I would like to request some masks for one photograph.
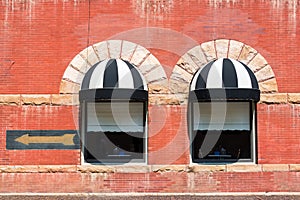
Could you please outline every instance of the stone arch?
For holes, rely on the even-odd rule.
[[[253,48],[241,42],[235,40],[223,39],[219,39],[217,40],[211,41],[203,43],[191,49],[180,58],[174,68],[172,73],[170,77],[170,91],[175,94],[184,94],[184,98],[187,99],[189,91],[189,86],[192,78],[195,72],[210,61],[215,59],[224,57],[228,58],[232,58],[240,61],[246,64],[254,73],[258,81],[261,93],[277,93],[278,89],[276,80],[275,75],[271,67],[262,55]]]
[[[60,94],[70,94],[74,95],[78,94],[84,76],[87,71],[91,67],[96,63],[102,60],[109,58],[120,58],[128,61],[134,64],[140,71],[144,76],[147,82],[148,89],[150,94],[159,92],[167,90],[168,83],[166,74],[162,66],[158,60],[145,48],[135,43],[123,40],[106,40],[92,45],[85,49],[75,56],[66,69],[62,78],[60,86]]]

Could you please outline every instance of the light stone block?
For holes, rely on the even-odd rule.
[[[92,66],[98,62],[100,61],[99,58],[96,53],[93,47],[94,46],[91,46],[85,49],[81,52],[80,53],[80,54],[87,62],[90,66]]]
[[[107,166],[95,165],[78,165],[77,167],[77,171],[81,172],[82,173],[113,173],[115,172],[114,167]]]
[[[238,59],[241,52],[243,48],[244,44],[238,41],[232,40],[231,39],[229,43],[228,58],[231,58],[236,60]]]
[[[254,72],[255,72],[263,68],[269,64],[267,62],[262,55],[258,53],[250,62],[248,65],[249,68]]]
[[[287,103],[287,93],[276,93],[272,94],[261,94],[260,103],[276,104]]]
[[[205,172],[210,171],[208,172],[224,171],[226,170],[226,165],[193,165],[189,166],[189,172],[193,172],[196,173],[201,172]]]
[[[165,70],[164,72],[163,68],[156,68],[146,74],[144,76],[148,84],[161,81],[167,79],[165,74]]]
[[[79,98],[78,94],[52,94],[51,100],[51,104],[54,105],[78,105],[79,103]]]
[[[121,47],[122,41],[120,40],[108,40],[107,43],[108,48],[109,52],[110,58],[120,58],[121,52]]]
[[[43,173],[75,173],[77,172],[77,168],[76,165],[39,165],[37,169],[35,168],[32,169],[36,170],[38,170],[34,172]],[[33,165],[32,167],[34,167]]]
[[[245,45],[242,50],[240,55],[238,59],[240,61],[247,65],[248,65],[248,64],[254,57],[257,53],[257,51],[251,47],[247,45]]]
[[[167,172],[183,172],[187,171],[187,166],[185,165],[152,165],[151,168],[152,171],[155,172],[162,172],[160,173]]]
[[[80,72],[72,67],[68,67],[65,72],[63,76],[64,81],[65,80],[69,80],[75,83],[81,84],[84,77],[84,74]]]
[[[190,83],[192,79],[193,75],[189,73],[184,69],[180,66],[178,65],[177,64],[174,68],[172,73],[170,77],[170,80],[177,80],[190,84]]]
[[[71,82],[67,80],[62,80],[60,86],[60,92],[58,93],[63,94],[77,94],[79,93],[80,85],[76,83]]]
[[[289,166],[289,170],[293,172],[300,172],[300,164],[290,164]]]
[[[163,79],[163,80],[153,83],[149,84],[148,87],[148,92],[151,94],[168,94],[169,92],[168,81],[167,79]]]
[[[214,42],[215,41],[209,41],[211,42],[206,42],[201,44],[201,46],[202,50],[206,57],[206,60],[209,62],[217,58]]]
[[[266,172],[282,171],[289,171],[289,165],[287,164],[263,164],[262,167],[263,171]]]
[[[216,49],[217,58],[227,58],[229,44],[229,40],[225,39],[220,39],[215,41]]]
[[[275,78],[271,78],[271,79],[263,81],[264,82],[259,82],[258,85],[259,83],[259,88],[262,93],[271,93],[278,92],[277,83]]]
[[[143,75],[145,75],[156,68],[162,68],[162,67],[158,60],[157,60],[152,54],[148,56],[141,64],[141,65],[137,68],[141,71]],[[165,77],[167,76],[165,75],[164,75]]]
[[[226,171],[229,172],[260,172],[262,171],[262,167],[261,165],[249,164],[250,165],[246,164],[233,164],[231,165],[226,165]]]
[[[20,105],[21,100],[20,95],[16,94],[15,95],[11,94],[1,94],[0,97],[0,105]]]
[[[206,56],[204,54],[200,46],[197,46],[193,48],[187,52],[187,53],[191,58],[197,66],[199,66],[198,68],[205,65],[206,64],[207,64]]]
[[[128,166],[122,165],[124,166],[116,166],[114,167],[114,171],[117,173],[146,173],[150,172],[150,166]]]
[[[30,94],[22,94],[21,97],[21,103],[25,105],[50,105],[51,101],[51,95],[49,94],[40,94],[36,95]]]
[[[294,103],[299,104],[300,102],[300,93],[288,93],[288,102],[290,103]]]
[[[101,61],[109,58],[109,53],[108,46],[106,41],[104,41],[93,45],[93,47],[97,56],[99,59]]]
[[[138,67],[139,67],[142,62],[150,55],[150,52],[148,50],[141,46],[137,46],[136,50],[135,50],[133,55],[130,61],[132,63]]]
[[[136,48],[137,48],[137,44],[131,42],[125,41],[123,41],[121,53],[121,58],[125,60],[130,61]]]
[[[149,94],[149,104],[152,105],[179,105],[181,104],[181,100],[176,95],[172,94]]]
[[[90,66],[90,64],[79,54],[75,56],[68,67],[72,67],[79,71],[83,73],[87,73],[86,72]]]
[[[181,62],[176,64],[181,66],[181,68],[185,69],[188,73],[193,74],[202,66],[198,66],[192,59],[188,54],[184,54],[179,61],[179,62]]]
[[[175,94],[188,94],[189,90],[189,84],[185,82],[184,82],[181,80],[170,80],[170,91]]]
[[[274,73],[272,69],[268,64],[267,66],[266,66],[260,70],[255,73],[254,73],[256,77],[258,82],[264,82],[262,81],[267,80],[275,77]]]

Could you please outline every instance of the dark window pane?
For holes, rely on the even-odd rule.
[[[239,159],[251,159],[251,140],[250,135],[251,137],[250,131],[245,131],[236,130],[232,131],[194,131],[194,138],[192,145],[192,156],[193,162],[219,162],[226,161],[224,162],[232,161],[236,161]]]

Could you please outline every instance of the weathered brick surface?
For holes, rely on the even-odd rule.
[[[8,0],[0,4],[0,48],[0,164],[13,167],[4,169],[0,167],[0,192],[238,192],[299,191],[299,153],[300,105],[299,96],[300,86],[299,82],[300,72],[297,68],[300,62],[299,49],[300,43],[299,24],[297,20],[300,14],[299,3],[295,0],[266,1],[262,0],[236,1],[215,0],[199,1],[36,1],[18,1]],[[78,106],[78,93],[84,73],[96,62],[110,57],[120,57],[136,64],[148,81],[150,95],[148,130],[148,160],[150,165],[162,165],[151,168],[143,167],[141,169],[121,167],[117,170],[110,167],[81,166],[81,150],[6,150],[6,130],[78,130]],[[226,55],[244,62],[254,71],[263,94],[257,108],[258,165],[248,166],[183,166],[190,163],[187,119],[187,96],[190,82],[194,72],[207,62]],[[30,169],[12,165],[32,165]],[[177,163],[181,166],[163,167]],[[67,165],[52,168],[48,165]]]

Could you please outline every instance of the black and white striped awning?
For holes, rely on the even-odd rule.
[[[93,101],[98,99],[111,100],[117,99],[140,100],[145,101],[148,99],[147,84],[142,74],[138,71],[136,67],[127,61],[120,59],[107,59],[97,63],[90,68],[85,75],[83,81],[81,85],[81,89],[79,93],[80,101],[87,100]]]
[[[256,78],[253,72],[246,65],[239,61],[227,58],[221,58],[210,62],[196,72],[192,80],[190,87],[190,96],[191,100],[196,100],[201,101],[217,99],[230,100],[248,100],[259,101],[260,97],[260,93],[258,83]]]

